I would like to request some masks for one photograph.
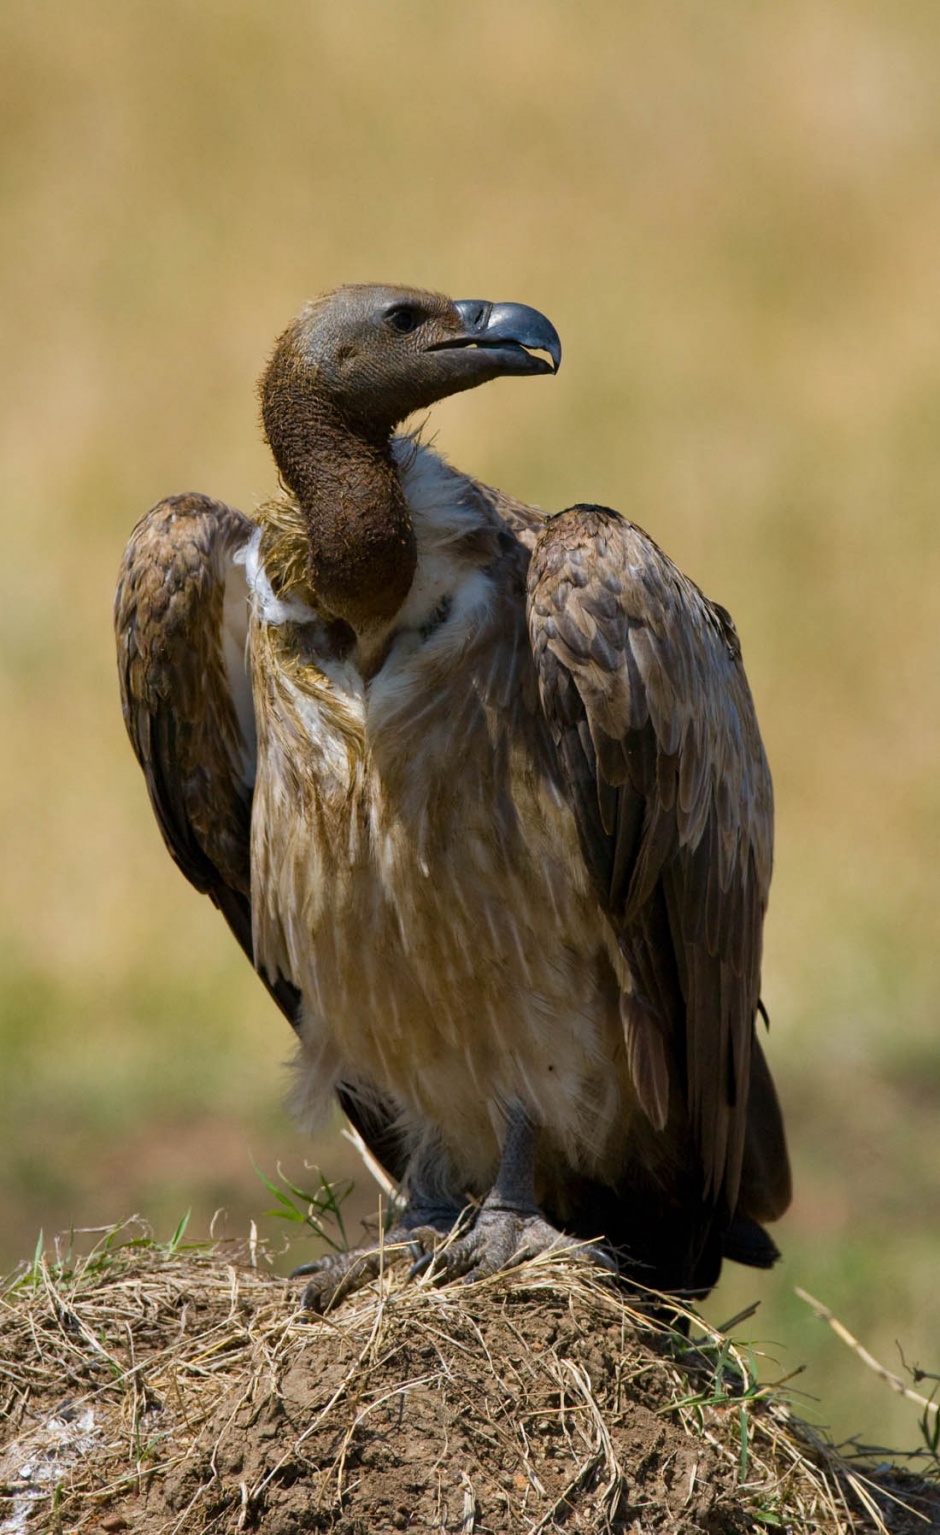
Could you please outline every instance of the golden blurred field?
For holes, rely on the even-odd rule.
[[[32,1252],[38,1232],[116,1219],[139,1207],[166,1236],[189,1204],[200,1232],[218,1204],[238,1231],[271,1204],[250,1163],[302,1176],[307,1147],[282,1110],[288,1034],[211,907],[188,889],[164,853],[117,708],[109,606],[120,548],[133,521],[160,494],[200,488],[248,508],[274,485],[256,418],[254,383],[273,337],[307,296],[346,280],[396,280],[539,306],[557,323],[567,354],[558,380],[504,381],[436,408],[429,426],[451,458],[518,495],[554,509],[580,499],[612,503],[639,520],[738,622],[778,791],[778,856],[764,967],[772,1056],[789,1115],[798,1197],[778,1236],[786,1258],[772,1277],[730,1271],[709,1311],[716,1321],[759,1296],[762,1311],[747,1327],[789,1369],[806,1360],[807,1413],[870,1442],[914,1445],[916,1410],[890,1395],[792,1296],[797,1283],[821,1297],[892,1368],[905,1358],[940,1371],[940,646],[940,10],[928,0],[794,0],[789,6],[557,0],[367,0],[122,1],[7,0],[0,15],[3,558],[0,568],[3,877],[0,883],[0,1268]],[[338,1137],[315,1152],[331,1175],[351,1166]]]

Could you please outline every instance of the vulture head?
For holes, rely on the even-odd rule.
[[[354,432],[383,441],[405,417],[445,397],[504,375],[526,375],[557,371],[561,358],[560,337],[545,316],[527,305],[454,299],[412,288],[378,285],[345,286],[307,304],[279,339],[260,387],[264,422],[274,453],[281,424],[291,402],[306,394],[329,406]]]
[[[400,421],[440,399],[504,375],[531,375],[556,372],[561,360],[560,340],[552,324],[537,310],[521,304],[460,300],[412,288],[380,285],[356,285],[339,288],[306,305],[279,339],[259,385],[264,429],[282,477],[306,513],[310,542],[309,575],[325,607],[357,628],[390,616],[409,588],[415,569],[414,535],[388,449],[390,436]]]

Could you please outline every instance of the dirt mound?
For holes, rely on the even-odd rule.
[[[251,1253],[164,1248],[111,1234],[94,1254],[73,1264],[36,1263],[6,1288],[0,1312],[4,1422],[0,1435],[1,1535],[33,1531],[227,1532],[261,1530],[270,1535],[319,1530],[351,1535],[400,1530],[496,1535],[555,1531],[730,1532],[791,1525],[805,1531],[926,1530],[940,1520],[940,1500],[928,1484],[848,1464],[795,1419],[782,1398],[756,1384],[751,1364],[725,1339],[694,1321],[691,1341],[660,1316],[650,1315],[570,1258],[552,1257],[477,1284],[441,1289],[388,1276],[322,1320],[297,1313],[297,1289],[251,1265]]]

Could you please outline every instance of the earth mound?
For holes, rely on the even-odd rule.
[[[752,1360],[690,1312],[626,1295],[571,1256],[553,1255],[475,1284],[437,1288],[425,1278],[408,1285],[393,1271],[322,1319],[298,1312],[296,1288],[266,1271],[257,1249],[160,1247],[122,1227],[81,1260],[50,1263],[42,1256],[7,1284],[0,1305],[0,1533],[18,1535],[34,1530],[187,1535],[263,1530],[268,1535],[324,1530],[347,1535],[403,1530],[488,1535],[632,1531],[713,1535],[773,1528],[827,1532],[889,1530],[903,1534],[940,1527],[940,1491],[898,1471],[848,1462],[796,1418],[778,1390],[757,1385]]]

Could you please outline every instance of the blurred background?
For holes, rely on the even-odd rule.
[[[890,1394],[792,1293],[797,1284],[819,1296],[887,1364],[940,1369],[940,922],[940,9],[929,0],[794,0],[788,5],[539,0],[343,0],[83,1],[5,0],[0,21],[3,560],[0,564],[0,1051],[0,1269],[31,1255],[38,1233],[115,1220],[139,1209],[166,1238],[190,1205],[194,1235],[224,1206],[228,1231],[284,1237],[252,1165],[305,1182],[305,1157],[335,1177],[359,1171],[355,1210],[374,1207],[374,1191],[338,1132],[311,1148],[283,1111],[289,1034],[210,905],[191,891],[165,855],[120,719],[109,612],[119,553],[133,521],[161,494],[199,488],[248,509],[275,484],[258,426],[254,384],[274,336],[307,297],[343,281],[390,280],[539,306],[556,322],[567,352],[558,380],[503,381],[435,408],[428,428],[451,459],[517,495],[556,510],[578,499],[611,503],[638,520],[737,621],[777,786],[778,849],[763,991],[774,1023],[768,1048],[788,1114],[796,1179],[795,1207],[776,1233],[786,1256],[772,1276],[730,1270],[708,1312],[717,1322],[756,1298],[761,1310],[741,1331],[769,1347],[768,1376],[806,1364],[804,1412],[840,1435],[907,1448],[918,1442],[917,1410]]]

